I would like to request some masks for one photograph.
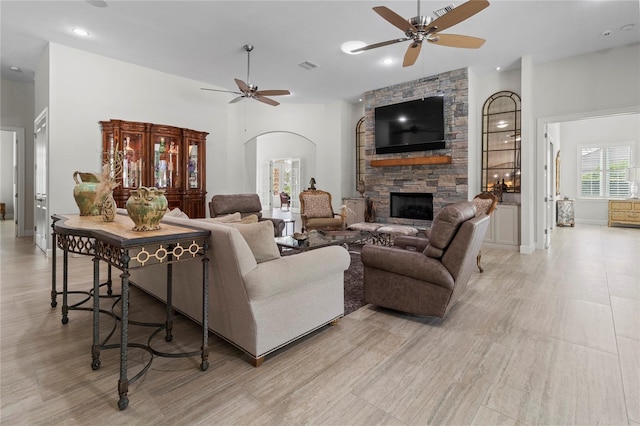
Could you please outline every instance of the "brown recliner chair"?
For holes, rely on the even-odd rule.
[[[430,316],[443,317],[466,288],[489,223],[489,217],[484,214],[476,215],[476,208],[472,202],[461,202],[444,207],[435,217],[429,234],[424,251],[416,250],[405,250],[398,246],[392,247],[373,245],[364,245],[361,255],[364,266],[364,302],[418,316]]]
[[[210,217],[212,218],[222,216],[239,212],[242,218],[253,214],[257,216],[259,221],[269,220],[273,222],[274,228],[274,236],[277,237],[281,236],[285,226],[284,220],[277,218],[263,218],[261,212],[262,206],[258,194],[235,194],[221,195],[214,195],[209,203]]]

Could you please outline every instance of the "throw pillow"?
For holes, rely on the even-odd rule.
[[[221,216],[213,217],[215,218],[199,219],[205,221],[217,223],[221,223],[236,222],[241,220],[241,214],[238,212],[237,212],[230,214]]]
[[[175,217],[189,219],[189,216],[178,208],[171,209],[173,210],[167,209],[167,210],[164,216],[169,217]]]
[[[222,225],[237,228],[249,246],[258,264],[267,261],[279,258],[280,253],[274,238],[274,228],[273,223],[269,220],[253,223],[222,223]]]
[[[246,216],[245,217],[239,220],[234,221],[231,223],[241,223],[243,224],[256,223],[259,221],[258,216],[254,214]]]

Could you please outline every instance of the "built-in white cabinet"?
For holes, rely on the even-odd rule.
[[[348,211],[346,218],[346,227],[354,223],[359,223],[364,222],[365,212],[366,207],[365,198],[343,198],[343,204],[352,211]]]
[[[500,248],[517,249],[520,244],[520,206],[516,204],[498,204],[491,216],[490,224],[484,239],[485,246]]]

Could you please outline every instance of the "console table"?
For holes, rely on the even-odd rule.
[[[210,231],[165,224],[159,230],[144,232],[133,231],[133,221],[126,215],[116,215],[114,222],[104,222],[101,216],[53,215],[53,227],[54,256],[57,248],[62,249],[64,254],[63,273],[63,322],[65,325],[67,286],[68,252],[93,256],[93,288],[89,295],[93,297],[93,339],[91,349],[92,357],[91,368],[97,370],[100,366],[100,349],[120,348],[120,374],[118,383],[119,409],[124,410],[128,405],[128,387],[145,373],[150,366],[154,355],[176,357],[201,355],[200,370],[205,371],[208,367],[208,262],[207,251]],[[162,330],[165,330],[165,341],[172,341],[172,265],[177,262],[190,260],[196,258],[202,258],[203,322],[202,347],[199,351],[179,353],[163,353],[153,349],[151,343],[152,338]],[[165,264],[167,269],[167,299],[166,322],[161,324],[136,323],[156,327],[146,344],[128,342],[129,310],[129,271],[151,265]],[[113,332],[101,343],[99,332],[100,310],[99,300],[99,261],[121,270],[121,316],[111,315],[121,322],[120,344],[107,344]],[[151,358],[143,369],[132,378],[127,377],[127,356],[129,347],[141,348],[151,353]],[[52,301],[54,296],[55,284],[55,268],[53,278]]]

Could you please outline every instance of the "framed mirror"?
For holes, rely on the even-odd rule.
[[[482,191],[520,193],[521,189],[521,102],[520,98],[516,93],[509,91],[501,91],[488,98],[483,107],[482,136],[483,149],[482,156]]]

